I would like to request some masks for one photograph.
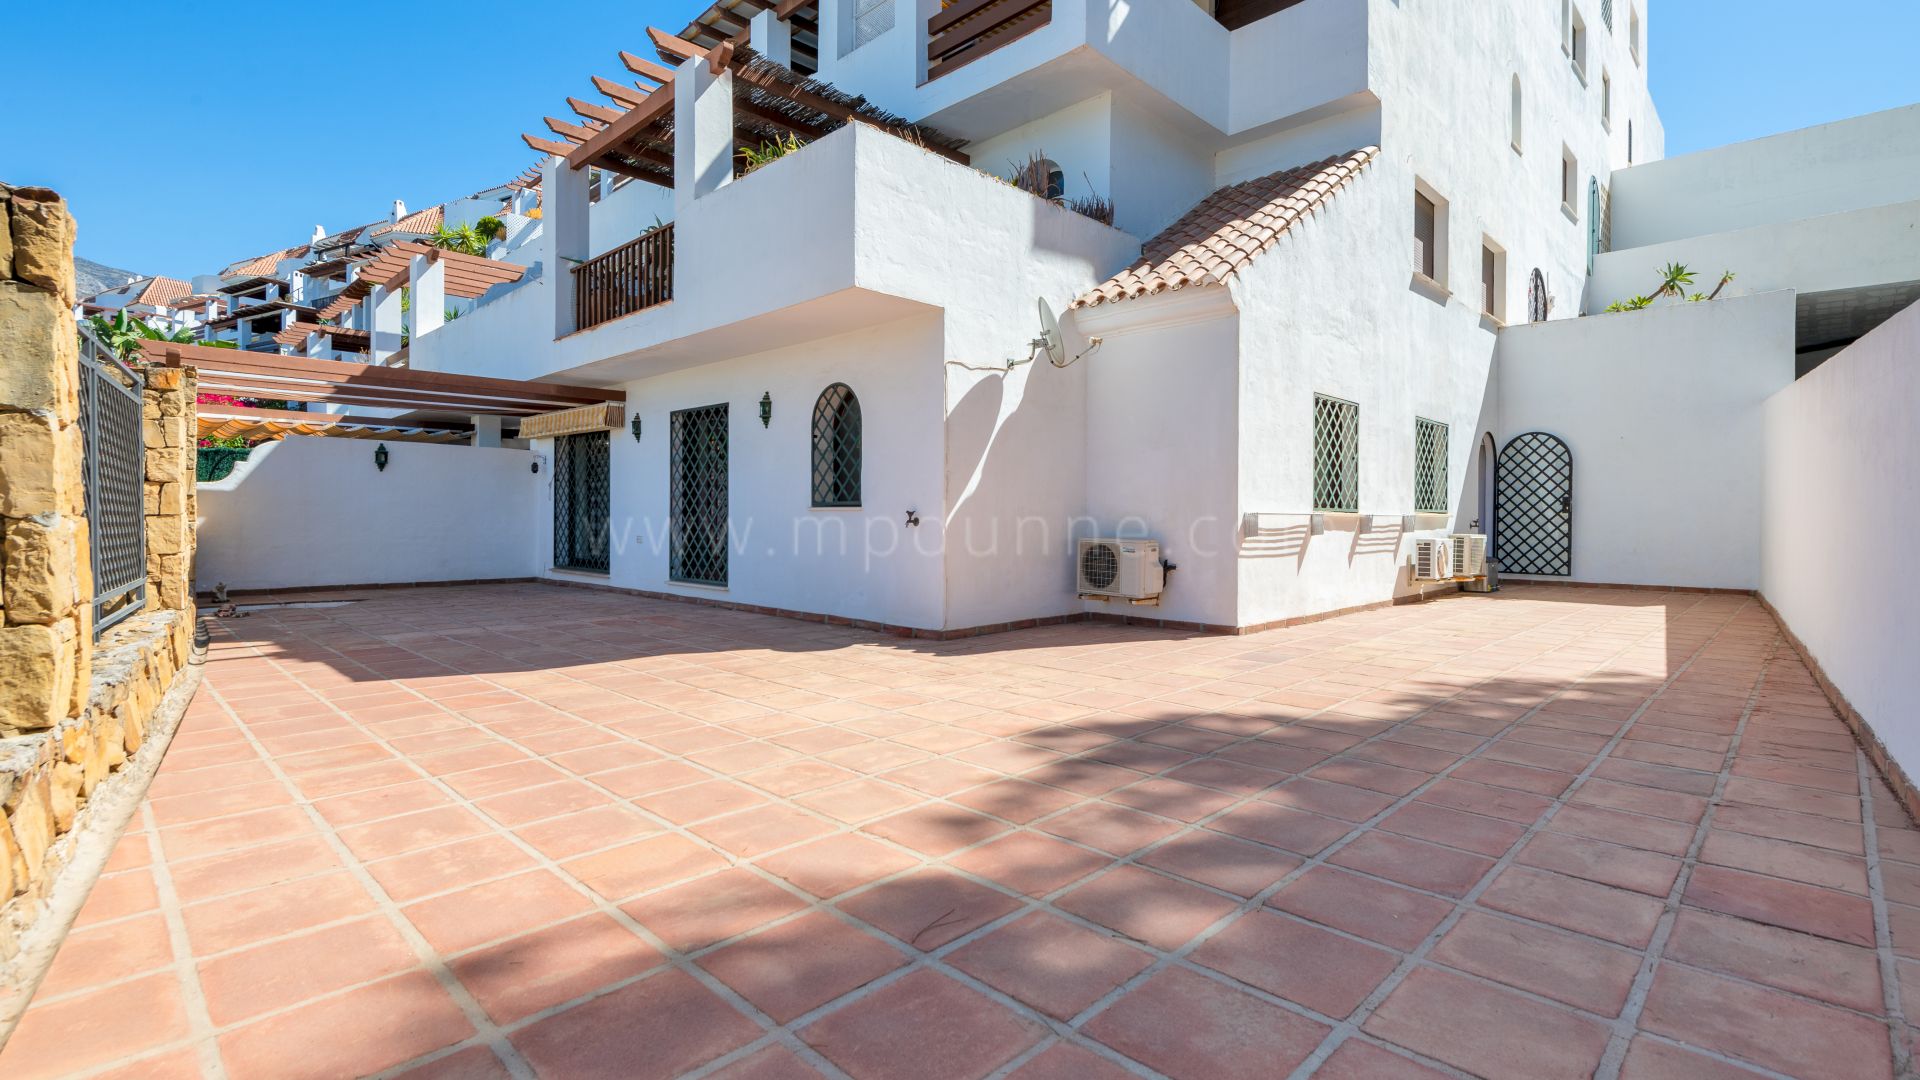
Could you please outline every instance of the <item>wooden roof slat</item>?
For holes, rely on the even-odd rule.
[[[597,127],[572,124],[553,117],[544,117],[545,124],[556,133],[576,144],[584,143],[605,126]]]
[[[605,123],[615,120],[626,109],[622,108],[610,108],[569,96],[566,100],[568,104],[575,112],[583,117]]]
[[[605,96],[624,106],[631,107],[643,104],[652,93],[650,89],[627,87],[613,80],[596,75],[591,77],[596,89]]]
[[[556,142],[529,134],[523,133],[522,137],[531,148],[543,153],[566,158],[574,148],[572,144]]]
[[[618,55],[630,72],[652,79],[655,83],[664,84],[672,82],[674,78],[673,69],[646,59],[628,51],[621,50]]]
[[[708,51],[693,43],[655,27],[648,27],[647,32],[661,58],[670,63],[704,57]]]
[[[674,97],[674,83],[668,81],[652,94],[644,104],[633,108],[595,134],[593,138],[573,150],[565,156],[569,167],[577,169],[593,162],[670,113]]]

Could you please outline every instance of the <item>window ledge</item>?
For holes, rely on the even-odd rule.
[[[1587,73],[1582,65],[1577,61],[1572,64],[1572,69],[1583,88],[1589,85]]]
[[[561,566],[550,567],[550,572],[555,574],[575,576],[591,579],[607,579],[611,576],[609,571],[605,571]]]
[[[1411,285],[1413,290],[1443,305],[1451,299],[1451,293],[1442,283],[1416,270],[1412,275]]]
[[[1573,223],[1578,224],[1579,221],[1577,211],[1569,204],[1563,202],[1560,208],[1562,213]]]
[[[816,512],[840,512],[851,511],[858,512],[865,508],[861,505],[810,505],[810,510]]]
[[[1522,145],[1517,142],[1513,142],[1509,144],[1515,155],[1523,155],[1524,151]]]
[[[669,578],[663,583],[666,587],[691,589],[717,593],[726,593],[730,591],[730,587],[725,585],[718,585],[673,579]]]
[[[1479,317],[1479,321],[1482,328],[1492,331],[1497,331],[1506,327],[1506,322],[1493,313],[1482,312]]]

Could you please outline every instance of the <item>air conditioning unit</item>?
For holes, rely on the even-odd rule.
[[[1486,571],[1487,536],[1479,534],[1454,534],[1449,537],[1452,546],[1453,566],[1453,577],[1464,580],[1485,577]]]
[[[1161,561],[1160,545],[1156,541],[1111,539],[1081,539],[1078,543],[1076,566],[1077,592],[1082,597],[1117,600],[1146,601],[1157,598],[1164,589],[1164,571]]]
[[[1454,559],[1452,542],[1445,538],[1424,538],[1414,540],[1413,555],[1413,581],[1451,581],[1454,577]]]

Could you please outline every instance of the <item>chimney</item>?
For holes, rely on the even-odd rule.
[[[407,215],[407,210],[403,201],[399,199],[394,199],[392,206],[392,211],[390,217],[390,223],[396,224],[399,220]]]
[[[323,240],[327,234],[321,225],[316,224],[313,229],[310,239],[310,244],[316,244]]]

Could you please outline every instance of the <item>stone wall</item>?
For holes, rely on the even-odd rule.
[[[62,199],[47,189],[0,187],[0,366],[0,588],[0,672],[0,738],[47,729],[82,712],[88,698],[91,594],[78,405],[76,332],[72,315],[74,284],[71,254],[75,226]]]
[[[159,734],[153,725],[172,716],[160,707],[194,648],[190,582],[195,503],[193,470],[195,381],[191,373],[175,369],[148,370],[143,415],[148,581],[147,606],[95,640],[91,622],[93,587],[85,493],[71,253],[75,227],[62,199],[49,190],[0,186],[0,589],[0,986],[25,934],[41,915],[103,785],[138,786],[144,779],[120,768]],[[151,763],[163,745],[138,760]]]
[[[146,386],[143,404],[146,536],[148,571],[147,610],[192,611],[191,571],[195,543],[193,525],[198,515],[195,477],[197,376],[193,369],[154,367],[145,370]]]

